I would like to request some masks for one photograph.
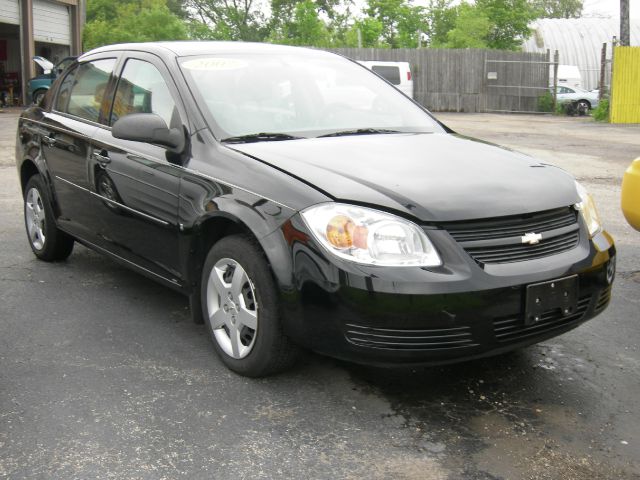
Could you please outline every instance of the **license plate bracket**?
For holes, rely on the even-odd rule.
[[[578,275],[528,285],[526,289],[525,312],[525,325],[530,325],[535,324],[541,321],[544,313],[555,310],[560,310],[561,316],[569,316],[576,312],[578,296]]]

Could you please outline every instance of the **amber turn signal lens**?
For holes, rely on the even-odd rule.
[[[337,248],[343,249],[352,247],[353,244],[350,232],[355,228],[355,225],[351,219],[343,215],[337,215],[331,219],[327,225],[326,233],[328,241]]]
[[[356,226],[352,219],[344,215],[336,215],[327,223],[326,233],[327,239],[331,245],[341,249],[354,247],[367,249],[367,228],[362,226]]]

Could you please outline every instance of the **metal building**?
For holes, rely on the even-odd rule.
[[[533,32],[531,37],[524,42],[523,50],[527,52],[542,52],[558,50],[561,65],[576,65],[581,72],[583,88],[590,90],[598,87],[600,73],[601,53],[603,43],[608,43],[607,58],[611,58],[611,51],[613,36],[619,38],[619,23],[617,19],[581,18],[577,19],[540,19],[532,25]],[[640,21],[631,19],[631,46],[640,46]]]
[[[0,0],[0,89],[9,99],[10,103],[22,102],[26,103],[31,99],[26,99],[26,81],[36,75],[36,67],[33,61],[35,55],[43,56],[55,63],[70,55],[78,55],[81,51],[81,34],[85,12],[85,0]]]

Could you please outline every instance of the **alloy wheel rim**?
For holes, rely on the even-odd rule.
[[[255,288],[253,283],[244,269],[237,261],[229,258],[221,258],[214,266],[209,276],[206,293],[208,320],[211,326],[216,341],[225,353],[235,359],[245,358],[252,350],[255,344],[258,322],[258,308]]]
[[[26,207],[26,221],[29,238],[32,245],[36,250],[42,250],[44,247],[46,239],[45,232],[45,211],[41,196],[36,188],[31,188],[27,194],[25,203]]]

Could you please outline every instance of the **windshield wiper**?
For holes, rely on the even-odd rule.
[[[274,133],[262,132],[260,133],[249,134],[225,138],[221,140],[221,142],[230,143],[246,143],[268,141],[293,140],[300,139],[305,137],[294,136],[289,134],[281,133]]]
[[[386,129],[368,128],[359,128],[359,129],[339,131],[337,132],[321,135],[316,138],[331,137],[345,136],[354,135],[382,134],[399,133],[405,133],[397,130]]]

